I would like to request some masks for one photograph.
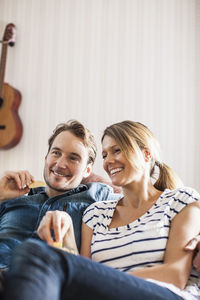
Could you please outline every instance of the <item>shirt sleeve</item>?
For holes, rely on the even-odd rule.
[[[97,203],[94,203],[92,204],[85,210],[83,215],[83,219],[82,219],[84,223],[92,229],[94,229],[95,224],[94,223],[96,218],[95,213],[95,204]]]
[[[194,202],[200,200],[200,196],[198,192],[194,189],[189,187],[186,187],[182,189],[178,189],[176,193],[169,199],[169,204],[168,208],[169,210],[169,214],[172,220],[185,206],[186,206],[189,204]]]

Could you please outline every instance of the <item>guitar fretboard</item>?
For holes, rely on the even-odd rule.
[[[3,81],[4,83],[5,68],[6,64],[7,50],[8,44],[6,43],[7,44],[3,44],[2,49],[1,55],[0,70],[0,97],[2,97]]]

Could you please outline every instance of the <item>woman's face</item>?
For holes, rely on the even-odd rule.
[[[103,166],[108,175],[112,181],[113,184],[122,187],[140,179],[143,172],[141,171],[136,170],[127,159],[121,150],[115,139],[107,135],[104,136],[102,143],[102,148]],[[133,161],[135,155],[133,151]]]

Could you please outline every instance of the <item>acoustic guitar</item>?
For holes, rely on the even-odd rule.
[[[20,140],[22,136],[23,130],[23,126],[18,114],[18,109],[21,102],[21,96],[20,92],[11,86],[7,83],[4,83],[5,70],[8,46],[14,46],[15,42],[16,32],[16,28],[14,24],[11,23],[6,26],[2,42],[2,47],[0,67],[0,148],[7,149],[14,147]]]

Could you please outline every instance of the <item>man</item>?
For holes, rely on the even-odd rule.
[[[80,184],[82,180],[90,175],[92,167],[96,157],[96,146],[93,135],[80,123],[76,121],[69,121],[69,122],[58,125],[49,139],[48,143],[49,145],[47,154],[45,158],[44,171],[45,188],[35,189],[31,190],[28,196],[24,195],[30,191],[29,187],[30,183],[34,180],[28,171],[12,172],[7,172],[0,182],[0,268],[7,268],[14,249],[24,240],[31,237],[38,237],[36,232],[41,220],[47,211],[64,210],[72,217],[77,245],[80,248],[80,233],[82,214],[88,205],[95,201],[108,199],[119,198],[119,195],[114,195],[112,189],[108,186],[104,184],[98,183]]]

